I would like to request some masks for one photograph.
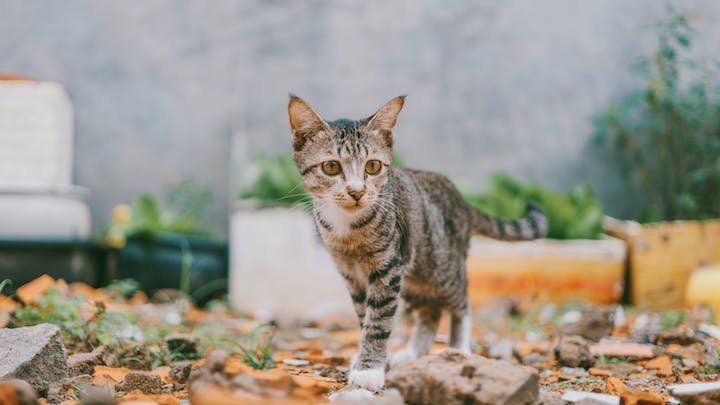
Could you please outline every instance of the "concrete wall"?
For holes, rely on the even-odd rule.
[[[587,180],[594,181],[610,214],[628,214],[634,205],[615,174],[586,150],[593,114],[634,82],[627,65],[654,45],[650,26],[666,13],[666,3],[653,0],[549,1],[330,1],[184,1],[0,0],[0,72],[13,72],[64,83],[76,105],[75,183],[89,187],[95,227],[104,223],[113,204],[130,200],[140,191],[156,190],[187,177],[213,185],[216,195],[211,224],[224,232],[230,194],[232,145],[241,144],[249,149],[238,154],[288,151],[289,145],[286,111],[287,92],[292,91],[308,99],[326,118],[367,116],[389,98],[406,92],[409,96],[397,130],[397,149],[411,166],[441,171],[457,179],[466,178],[482,187],[491,171],[504,171],[562,189]],[[699,13],[700,48],[717,54],[720,37],[720,1],[675,1]],[[231,142],[239,134],[245,142]]]

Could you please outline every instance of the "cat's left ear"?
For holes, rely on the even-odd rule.
[[[398,116],[403,107],[404,103],[405,95],[403,95],[393,99],[388,102],[369,118],[365,126],[367,129],[380,132],[386,139],[388,146],[392,146],[393,142],[392,130],[396,124]]]

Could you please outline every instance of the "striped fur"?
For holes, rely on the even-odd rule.
[[[301,99],[291,96],[289,108],[295,159],[305,186],[313,196],[313,212],[318,232],[346,282],[362,330],[358,355],[349,376],[349,385],[378,390],[384,381],[384,368],[387,361],[387,343],[400,302],[415,316],[415,329],[408,345],[397,357],[398,362],[426,354],[435,335],[441,311],[446,309],[451,315],[450,346],[470,352],[470,322],[465,265],[470,236],[479,233],[503,240],[526,240],[546,236],[548,221],[537,204],[529,204],[526,219],[504,220],[490,216],[471,207],[447,178],[434,173],[392,167],[392,131],[404,101],[403,97],[393,99],[372,116],[360,121],[340,120],[327,123]],[[329,160],[339,161],[342,167],[341,173],[331,176],[322,172],[322,163]],[[369,159],[382,161],[382,169],[375,175],[368,174],[364,168]],[[357,190],[359,185],[364,193],[358,201],[350,195],[349,189]]]

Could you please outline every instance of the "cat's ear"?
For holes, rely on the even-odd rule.
[[[397,118],[404,105],[405,95],[403,95],[393,99],[388,102],[369,118],[365,125],[367,129],[371,130],[378,131],[385,137],[388,143],[388,146],[392,146],[393,141],[392,136],[392,131],[397,122]]]
[[[289,119],[292,135],[293,149],[300,150],[307,140],[316,133],[328,129],[328,125],[322,117],[317,113],[303,100],[291,93],[288,108]]]

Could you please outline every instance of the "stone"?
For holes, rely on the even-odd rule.
[[[172,364],[169,371],[168,376],[173,380],[181,384],[186,383],[189,377],[192,368],[192,364],[186,360],[181,362],[177,362]]]
[[[480,356],[466,354],[453,349],[447,349],[439,354],[425,356],[417,360],[397,365],[388,372],[386,378],[388,387],[398,389],[406,402],[416,404],[440,404],[447,405],[471,403],[480,404],[531,404],[537,401],[539,392],[537,371],[531,368],[518,366],[506,361],[488,359]]]
[[[190,334],[184,333],[175,333],[167,336],[165,340],[169,350],[174,353],[179,353],[187,355],[192,355],[198,353],[198,343],[197,338]]]
[[[215,350],[208,354],[206,361],[206,368],[211,372],[218,372],[224,369],[225,365],[229,358],[229,354],[222,350]]]
[[[598,341],[604,337],[608,336],[612,333],[614,326],[614,319],[615,311],[610,309],[586,308],[581,312],[579,320],[562,325],[560,328],[561,333],[568,335],[579,335],[586,339],[593,341]]]
[[[489,348],[488,353],[488,357],[496,359],[500,359],[509,361],[513,359],[513,343],[509,340],[505,339],[493,344]]]
[[[115,387],[116,391],[122,391],[127,393],[138,390],[146,394],[155,394],[160,393],[162,385],[161,377],[157,375],[142,371],[132,371],[127,374],[123,380],[117,383]]]
[[[690,345],[699,341],[694,330],[684,323],[674,328],[660,333],[656,340],[656,344],[667,345],[671,344]]]
[[[91,386],[86,388],[85,395],[81,401],[81,405],[113,405],[117,404],[113,397],[112,392],[106,387],[101,387]]]
[[[655,357],[654,347],[652,345],[630,342],[624,342],[609,341],[596,344],[590,346],[590,352],[594,355],[601,355],[609,357],[619,357],[644,358],[651,358]]]
[[[309,361],[301,359],[288,358],[283,360],[283,364],[290,366],[299,367],[304,367],[309,365]]]
[[[620,397],[613,395],[595,393],[591,392],[577,391],[566,391],[562,396],[562,400],[575,404],[589,404],[616,405],[620,405],[621,401]]]
[[[559,363],[564,366],[589,368],[593,363],[593,357],[590,352],[590,348],[588,343],[583,337],[576,335],[569,336],[562,336],[558,344],[555,349],[555,356]]]
[[[0,381],[0,404],[34,405],[38,403],[36,392],[32,386],[26,381],[18,379],[7,379],[9,380]]]
[[[716,382],[710,382],[692,383],[673,385],[668,387],[673,396],[680,400],[684,404],[688,404],[707,405],[720,403],[720,381]]]
[[[30,383],[36,391],[41,393],[45,391],[51,383],[64,379],[67,375],[67,352],[62,341],[60,330],[57,326],[49,324],[41,324],[35,326],[11,329],[0,329],[0,380],[10,378],[16,378],[24,380]]]
[[[75,376],[85,374],[93,374],[94,366],[99,365],[105,365],[104,358],[106,354],[106,350],[104,346],[98,346],[96,349],[89,353],[79,353],[69,356],[67,361],[68,367],[68,372],[70,376]]]
[[[331,378],[343,383],[347,383],[347,376],[348,372],[347,369],[341,369],[329,366],[325,364],[318,364],[312,367],[316,374],[322,377]]]
[[[70,377],[63,380],[52,383],[48,388],[46,396],[50,403],[60,403],[78,394],[76,391],[77,389],[84,390],[92,384],[92,377],[89,375],[80,375],[78,376]],[[73,395],[70,395],[72,390]]]

